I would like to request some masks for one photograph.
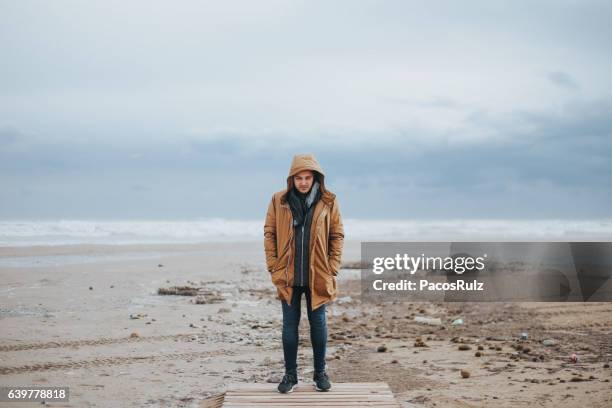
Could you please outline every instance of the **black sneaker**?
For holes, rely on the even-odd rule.
[[[327,391],[331,388],[331,384],[329,380],[328,376],[325,371],[320,371],[322,372],[315,372],[313,379],[315,383],[315,387],[317,391]]]
[[[283,378],[281,382],[278,386],[278,392],[281,393],[289,393],[293,391],[294,387],[298,384],[297,375],[292,373],[286,373]]]

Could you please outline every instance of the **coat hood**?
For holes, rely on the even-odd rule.
[[[313,154],[299,154],[294,156],[292,161],[287,179],[287,189],[281,200],[286,202],[286,193],[290,191],[294,187],[293,176],[305,170],[310,170],[317,173],[317,177],[320,185],[319,187],[321,191],[321,199],[330,205],[334,198],[334,194],[326,190],[324,181],[325,177],[324,171]]]

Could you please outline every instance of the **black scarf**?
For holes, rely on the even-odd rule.
[[[287,200],[291,209],[293,217],[293,226],[299,226],[303,224],[309,209],[317,202],[320,197],[319,182],[315,181],[309,193],[300,193],[294,186],[290,191],[288,195]]]

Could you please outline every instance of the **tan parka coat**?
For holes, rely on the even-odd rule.
[[[310,277],[309,288],[311,295],[311,306],[313,310],[326,303],[336,299],[338,293],[336,277],[340,268],[344,239],[344,234],[339,205],[335,195],[326,189],[324,183],[324,173],[313,154],[294,155],[287,181],[287,188],[274,194],[268,208],[264,228],[264,241],[267,269],[277,290],[277,299],[285,300],[290,305],[293,293],[294,269],[294,238],[293,217],[286,197],[293,185],[293,176],[305,170],[315,171],[319,173],[321,197],[315,205],[310,234]]]

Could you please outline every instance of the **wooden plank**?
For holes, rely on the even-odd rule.
[[[250,402],[240,403],[223,403],[222,408],[247,407],[270,407],[279,408],[302,407],[353,407],[360,406],[373,407],[398,408],[399,406],[397,402],[384,403],[382,402],[362,402],[357,405],[353,402],[335,402],[331,403],[325,402],[318,402],[296,403],[289,400],[288,401],[279,403],[254,403]]]
[[[218,394],[210,397],[203,401],[201,405],[200,404],[200,408],[222,408],[222,406],[224,399],[225,394],[224,393],[222,394]]]
[[[300,396],[314,396],[312,397],[330,395],[333,393],[333,396],[339,398],[346,396],[364,397],[379,398],[393,396],[389,395],[377,393],[357,393],[339,392],[335,392],[333,389],[328,392],[324,393],[316,391],[300,392]],[[265,397],[270,395],[270,393],[276,390],[272,390],[267,393],[236,393],[232,392],[231,396],[236,398],[241,397]],[[296,390],[292,393],[294,394],[299,391]],[[281,397],[284,394],[280,394]]]
[[[378,402],[374,401],[368,402],[361,402],[357,404],[354,402],[344,402],[340,401],[332,402],[294,402],[289,399],[289,400],[283,402],[271,403],[266,402],[264,403],[244,402],[240,403],[224,402],[222,406],[224,408],[235,406],[248,406],[259,407],[272,406],[277,407],[310,406],[319,406],[323,405],[340,406],[390,406],[398,408],[398,404],[396,401],[386,402]]]
[[[224,408],[235,406],[246,406],[263,407],[268,406],[281,407],[304,406],[318,406],[322,405],[341,406],[389,406],[398,407],[398,403],[395,401],[364,401],[360,402],[346,401],[294,401],[289,398],[284,401],[270,402],[263,401],[259,402],[248,401],[240,402],[224,402],[222,406]]]
[[[381,382],[359,383],[337,383],[335,382],[331,385],[336,388],[349,389],[388,389],[388,384]],[[277,384],[269,383],[233,383],[228,385],[228,390],[259,389],[267,389],[271,387],[276,387]],[[311,385],[313,381],[307,380],[298,383],[298,385],[305,384]]]
[[[228,386],[223,403],[222,408],[243,407],[271,407],[275,408],[292,407],[352,407],[357,406],[372,407],[399,408],[398,404],[387,383],[333,383],[330,392],[319,392],[314,389],[314,385],[309,382],[302,382],[289,394],[278,393],[276,384],[265,383],[249,384],[232,384]]]
[[[350,392],[369,392],[373,391],[384,392],[388,391],[388,386],[384,386],[376,385],[370,386],[366,384],[362,386],[356,386],[352,384],[348,387],[338,383],[333,383],[331,388],[335,391]],[[228,392],[267,392],[270,390],[276,390],[278,384],[250,384],[247,386],[228,386]],[[296,389],[305,390],[310,389],[314,389],[313,383],[307,382],[302,382],[297,385]]]
[[[395,400],[393,396],[386,398],[334,398],[328,397],[314,398],[309,396],[303,397],[298,396],[293,393],[293,397],[278,398],[260,398],[258,399],[245,397],[241,399],[232,398],[228,398],[224,400],[225,403],[232,402],[238,403],[247,402],[269,402],[269,403],[286,401],[289,398],[295,403],[302,402],[336,402],[340,401],[357,403],[355,402],[392,402]]]
[[[383,389],[343,389],[332,386],[331,390],[338,394],[388,394],[387,390]],[[276,385],[265,389],[249,390],[228,390],[228,392],[237,395],[246,394],[251,395],[264,394],[268,394],[271,390],[273,391],[277,389]],[[293,389],[296,390],[294,391],[319,393],[315,389],[314,385],[306,384],[301,384]]]

